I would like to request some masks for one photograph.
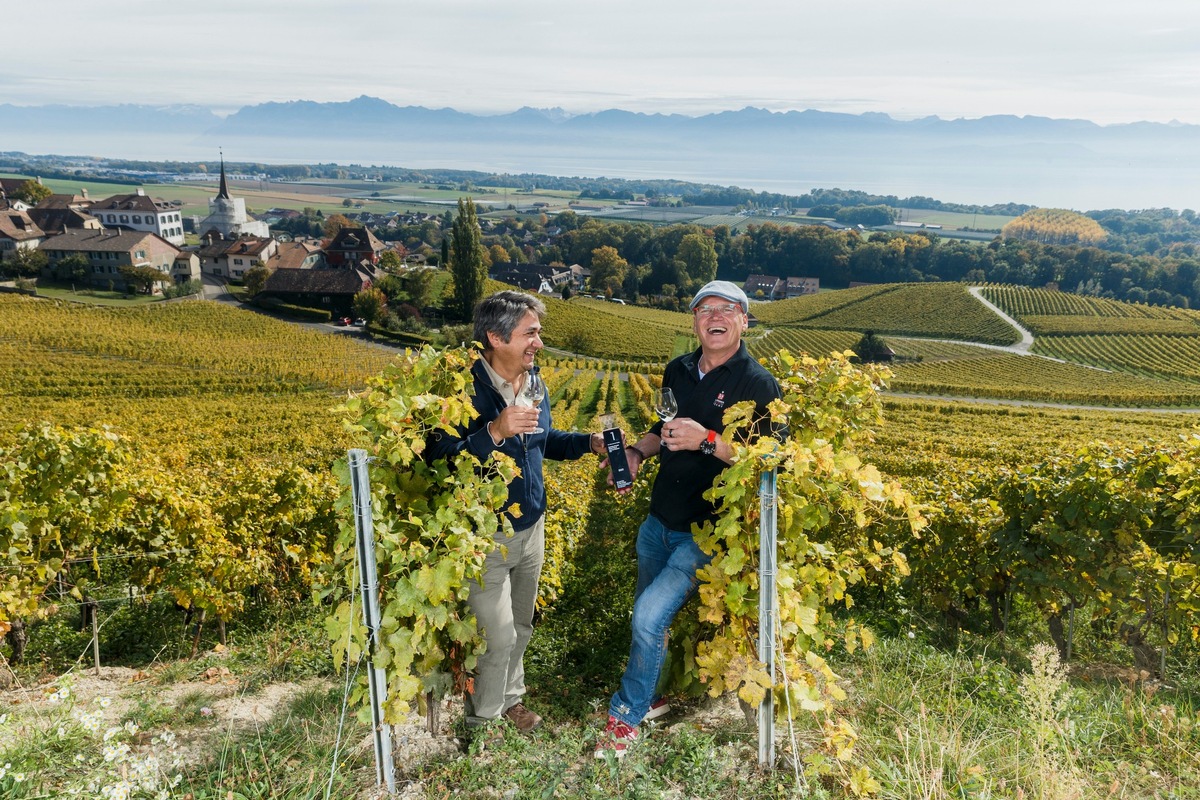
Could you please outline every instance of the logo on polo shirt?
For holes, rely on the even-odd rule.
[[[723,408],[725,401],[724,399],[725,395],[724,391],[721,391],[718,395],[714,401],[714,406],[719,408]]]

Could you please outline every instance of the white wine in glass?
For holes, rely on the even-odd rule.
[[[678,412],[678,408],[676,400],[670,388],[662,388],[660,389],[655,389],[653,393],[652,401],[656,414],[664,423],[674,419]],[[660,448],[666,450],[666,439],[662,438]]]
[[[538,367],[533,366],[527,374],[524,387],[521,394],[525,401],[535,409],[539,409],[546,392],[544,383],[540,377]],[[544,432],[543,428],[539,425],[529,432],[536,434]]]
[[[658,417],[664,422],[674,419],[678,412],[678,407],[671,388],[654,389],[653,400],[653,406]]]

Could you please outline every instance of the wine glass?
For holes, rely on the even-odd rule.
[[[654,389],[652,401],[653,406],[657,415],[664,423],[674,419],[678,412],[678,406],[672,391],[670,388]],[[662,445],[665,449],[665,438]]]
[[[527,374],[524,386],[521,393],[522,398],[531,406],[536,409],[540,409],[540,405],[546,394],[545,384],[540,377],[538,367],[533,366]],[[538,434],[545,431],[540,425],[531,430],[530,433]]]
[[[652,402],[657,416],[664,422],[674,419],[678,412],[677,404],[671,388],[654,389]]]

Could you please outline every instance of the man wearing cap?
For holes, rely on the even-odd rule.
[[[699,290],[691,304],[694,331],[700,343],[700,349],[672,360],[663,371],[663,387],[674,391],[679,413],[672,421],[656,423],[637,443],[627,448],[626,455],[634,475],[646,459],[658,454],[662,461],[652,489],[649,513],[637,536],[638,575],[633,614],[631,652],[620,686],[610,702],[608,724],[595,749],[596,758],[621,757],[638,736],[638,723],[667,714],[669,707],[656,691],[666,656],[666,634],[676,614],[698,588],[697,571],[712,559],[696,545],[691,527],[716,518],[714,505],[702,496],[732,459],[732,446],[721,438],[724,410],[741,401],[754,400],[758,419],[767,420],[767,405],[782,394],[775,378],[749,354],[740,337],[748,325],[749,302],[743,290],[729,281],[712,281]]]

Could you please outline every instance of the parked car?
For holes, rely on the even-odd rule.
[[[353,325],[361,327],[367,324],[365,318],[357,318],[353,320]]]
[[[334,320],[335,324],[339,326],[349,326],[352,322],[351,318],[347,317],[341,317]]]

